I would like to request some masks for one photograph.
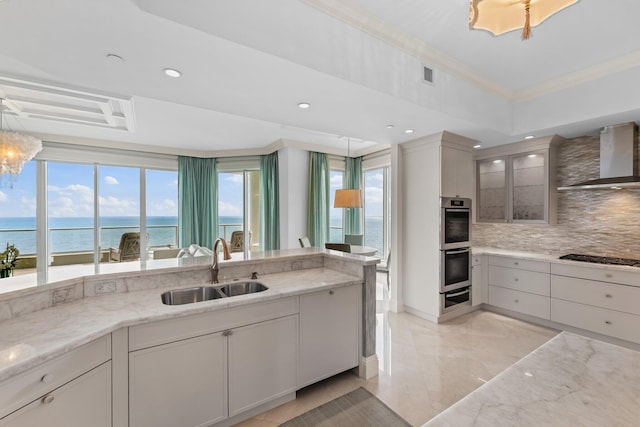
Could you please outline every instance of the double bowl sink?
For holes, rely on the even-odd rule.
[[[234,282],[228,284],[217,286],[204,286],[189,288],[171,290],[163,293],[160,297],[164,305],[179,305],[224,298],[261,292],[269,288],[260,282]]]

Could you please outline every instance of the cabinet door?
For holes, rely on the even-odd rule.
[[[547,221],[547,188],[546,155],[543,153],[529,153],[520,155],[513,155],[511,159],[512,175],[512,219],[515,221]]]
[[[441,196],[446,197],[462,197],[473,198],[473,161],[471,152],[460,150],[445,146],[441,146]]]
[[[234,329],[228,331],[229,377],[229,416],[231,417],[254,407],[296,391],[296,377],[298,334],[298,316],[294,315]]]
[[[479,305],[484,302],[482,297],[483,293],[482,272],[482,266],[480,262],[476,263],[473,263],[472,267],[471,278],[472,290],[471,301],[473,306]]]
[[[506,187],[507,169],[506,167],[507,161],[506,157],[477,161],[477,168],[478,174],[477,176],[478,184],[476,217],[478,221],[497,222],[506,222],[507,218],[507,196]]]
[[[216,333],[132,352],[129,354],[130,424],[133,427],[179,426],[183,427],[204,426],[225,419],[227,414],[226,405],[227,339],[220,333]]]
[[[359,365],[359,329],[360,285],[345,287],[300,296],[300,345],[299,388]]]
[[[67,427],[104,427],[111,426],[111,362],[109,361],[90,371],[48,394],[0,420],[0,426],[5,427],[62,426]]]

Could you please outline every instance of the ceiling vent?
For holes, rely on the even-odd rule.
[[[430,84],[433,84],[433,69],[426,66],[423,66],[423,81]]]

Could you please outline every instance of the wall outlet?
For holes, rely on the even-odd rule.
[[[116,282],[112,281],[108,281],[110,282],[105,282],[96,284],[94,290],[95,288],[95,294],[97,295],[102,294],[106,294],[115,293],[116,289]]]
[[[66,303],[72,301],[74,298],[74,287],[64,288],[55,290],[52,295],[52,305],[54,306]]]

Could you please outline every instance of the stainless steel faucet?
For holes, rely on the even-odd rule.
[[[229,247],[227,242],[223,238],[219,237],[215,241],[213,245],[213,260],[211,268],[211,283],[215,284],[219,283],[218,278],[219,269],[218,256],[218,244],[222,243],[224,255],[224,259],[227,260],[231,259]]]

